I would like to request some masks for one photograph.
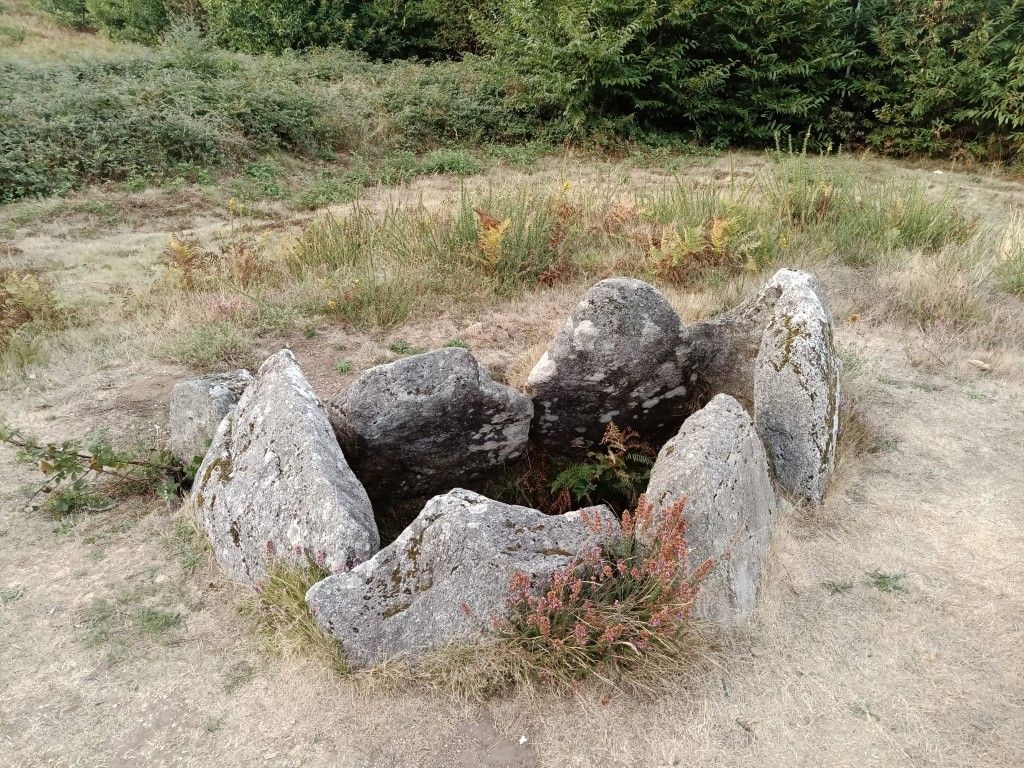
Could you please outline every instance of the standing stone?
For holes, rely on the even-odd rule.
[[[575,556],[600,540],[584,521],[587,514],[609,526],[615,524],[611,512],[604,506],[551,517],[537,510],[501,503],[460,488],[430,500],[412,524],[392,543],[350,572],[333,575],[310,588],[306,600],[319,625],[339,640],[351,662],[365,666],[401,654],[413,655],[454,642],[470,642],[493,630],[492,620],[507,616],[510,580],[517,571],[531,576],[536,587],[557,570],[570,564]]]
[[[598,444],[610,422],[636,430],[646,442],[659,443],[677,430],[688,410],[690,384],[696,378],[689,365],[690,345],[680,319],[665,297],[650,284],[631,278],[605,279],[591,288],[528,376],[527,389],[535,405],[533,438],[556,451],[583,447],[587,442]]]
[[[677,434],[663,446],[654,465],[646,495],[657,515],[682,497],[686,497],[687,540],[691,548],[689,564],[692,571],[710,557],[716,560],[716,566],[704,580],[694,607],[694,616],[731,625],[742,624],[753,611],[764,559],[768,546],[775,499],[764,448],[746,411],[734,398],[720,393],[709,404],[686,420]]]
[[[447,348],[410,357],[366,371],[338,397],[331,411],[332,422],[348,459],[374,501],[449,490],[455,485],[468,483],[486,471],[522,455],[527,442],[533,410],[531,401],[521,393],[494,381],[466,348]]]
[[[233,412],[221,424],[209,452],[198,471],[191,496],[201,525],[211,540],[218,563],[233,579],[253,584],[263,576],[271,559],[281,558],[302,562],[308,557],[318,559],[333,570],[369,559],[379,548],[378,533],[368,496],[350,469],[328,421],[326,411],[308,383],[290,351],[282,350],[265,361]]]
[[[221,422],[235,407],[241,395],[252,380],[252,375],[246,370],[236,370],[231,372],[208,375],[179,382],[172,389],[170,400],[170,414],[169,423],[171,452],[183,465],[188,466],[198,456],[204,456]]]
[[[757,429],[766,446],[775,476],[782,487],[794,496],[817,508],[822,502],[826,484],[834,468],[839,419],[840,362],[835,354],[832,319],[813,284],[808,281],[803,284],[789,285],[775,305],[773,315],[765,331],[756,360],[754,386],[754,410]]]
[[[783,269],[777,272],[759,292],[734,308],[708,321],[695,324],[689,329],[692,346],[692,360],[695,370],[699,371],[700,389],[710,395],[722,393],[730,395],[752,410],[754,397],[754,370],[763,335],[774,314],[776,304],[785,292],[811,290],[819,297],[824,308],[824,292],[816,277],[806,272]]]

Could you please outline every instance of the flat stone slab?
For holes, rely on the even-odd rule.
[[[529,508],[505,504],[460,488],[430,500],[413,523],[392,543],[350,572],[333,575],[310,588],[306,600],[318,623],[340,641],[351,662],[363,666],[400,655],[413,655],[456,642],[471,642],[493,631],[492,619],[506,616],[510,582],[515,572],[528,573],[537,585],[570,562],[579,552],[599,542],[579,511],[553,516]],[[614,519],[609,510],[601,506],[586,511],[608,524]]]
[[[179,382],[172,388],[169,409],[170,451],[183,465],[188,466],[198,457],[204,457],[222,420],[233,410],[245,389],[252,382],[252,376],[248,370],[236,370],[225,373],[211,374]]]
[[[446,491],[520,456],[526,447],[533,410],[531,400],[521,393],[493,380],[468,349],[447,348],[410,357],[366,371],[337,398],[331,408],[331,419],[347,458],[374,501]]]
[[[526,390],[533,398],[535,410],[532,438],[555,451],[568,451],[599,443],[609,423],[636,430],[644,440],[657,444],[675,433],[688,411],[692,384],[696,377],[689,364],[690,342],[679,317],[666,298],[652,286],[640,280],[619,277],[603,280],[591,288],[530,373]]]
[[[652,469],[647,495],[657,515],[682,497],[686,498],[687,537],[690,548],[689,565],[693,571],[709,558],[717,559],[715,569],[705,578],[694,606],[694,616],[729,625],[743,624],[755,608],[757,590],[770,537],[772,518],[776,504],[765,451],[750,416],[734,398],[721,393],[684,422],[678,434],[664,445]]]
[[[328,567],[340,569],[370,558],[379,549],[379,537],[369,498],[349,466],[334,435],[324,407],[311,388],[291,352],[284,349],[266,360],[230,415],[222,421],[207,456],[198,470],[191,497],[200,523],[211,540],[218,564],[233,578],[248,585],[259,582],[272,559],[283,559],[302,563],[307,557],[323,561]]]

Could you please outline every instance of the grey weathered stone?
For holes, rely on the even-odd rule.
[[[754,382],[754,411],[757,430],[765,444],[774,474],[781,486],[796,497],[814,506],[821,505],[827,481],[833,471],[838,433],[840,375],[841,367],[834,348],[832,319],[813,280],[790,283],[775,304],[772,316],[764,333],[756,360]]]
[[[664,445],[653,467],[647,493],[656,515],[685,495],[690,569],[695,569],[708,558],[717,559],[714,569],[705,579],[694,607],[694,616],[734,625],[743,623],[753,611],[764,558],[769,541],[775,498],[764,449],[749,415],[733,397],[721,394],[684,422],[678,434]]]
[[[732,309],[710,320],[690,326],[689,333],[693,366],[699,373],[699,387],[709,396],[721,393],[729,394],[749,408],[753,407],[755,363],[764,333],[774,314],[776,303],[787,290],[811,290],[819,297],[824,308],[824,292],[816,277],[806,272],[783,269],[778,271],[759,292]]]
[[[170,434],[170,449],[173,455],[186,466],[197,456],[204,456],[221,422],[235,407],[240,396],[252,380],[252,375],[246,370],[236,370],[231,372],[208,375],[179,382],[171,389],[169,426]]]
[[[570,563],[579,552],[600,540],[587,526],[579,511],[550,517],[537,510],[501,503],[461,488],[433,498],[398,539],[352,571],[331,576],[310,588],[306,600],[318,623],[340,641],[349,659],[362,666],[401,654],[411,655],[454,642],[472,641],[492,630],[492,619],[506,615],[511,577],[518,571],[532,576],[539,587],[544,578]],[[601,507],[587,510],[607,524],[614,520],[609,509]]]
[[[233,412],[222,421],[209,452],[198,471],[191,497],[201,524],[211,540],[218,563],[232,578],[249,583],[259,581],[272,557],[300,560],[306,557],[322,559],[330,568],[341,568],[369,558],[379,549],[379,537],[368,496],[350,469],[333,432],[324,407],[311,388],[290,351],[282,350],[265,361]]]
[[[553,449],[576,448],[599,442],[609,422],[637,430],[644,439],[657,443],[675,433],[687,413],[691,383],[696,377],[689,364],[690,343],[680,319],[665,297],[649,284],[630,278],[611,278],[601,281],[589,290],[528,377],[527,390],[533,397],[535,409],[532,438]]]
[[[518,457],[526,447],[533,410],[531,401],[521,393],[494,381],[466,348],[447,348],[402,359],[367,371],[335,399],[330,416],[346,455],[374,501],[450,490],[452,486],[468,483],[486,471]]]

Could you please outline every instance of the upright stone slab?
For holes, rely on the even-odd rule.
[[[751,410],[753,406],[755,364],[764,333],[774,314],[776,304],[785,292],[811,290],[817,295],[824,307],[824,293],[817,278],[810,273],[782,268],[777,272],[759,292],[734,308],[708,321],[692,325],[689,329],[694,369],[699,372],[700,388],[710,396],[721,393],[729,394]]]
[[[173,455],[187,467],[197,456],[204,457],[221,422],[234,408],[245,389],[252,382],[252,375],[246,370],[237,370],[225,373],[212,374],[179,382],[172,388],[169,411],[170,448]]]
[[[677,313],[662,294],[647,283],[629,278],[611,278],[600,282],[591,288],[533,369],[526,384],[535,404],[532,438],[554,450],[579,449],[587,442],[598,444],[610,422],[636,430],[646,440],[657,444],[675,432],[688,411],[691,382],[696,378],[689,364],[690,343]]]
[[[283,350],[264,362],[232,414],[223,420],[212,445],[197,474],[191,497],[199,520],[210,539],[219,565],[233,578],[244,583],[257,583],[265,574],[268,563],[277,557],[302,563],[307,557],[321,560],[330,568],[342,568],[369,558],[379,549],[379,538],[368,495],[351,470],[334,435],[324,407],[307,382],[290,350]]]
[[[400,655],[413,655],[454,642],[471,642],[492,631],[492,620],[507,615],[510,582],[515,572],[527,573],[538,586],[555,571],[569,564],[580,551],[600,541],[579,512],[550,516],[537,510],[501,503],[460,488],[432,499],[399,538],[354,570],[327,578],[310,588],[306,600],[319,625],[339,639],[350,661],[362,666]],[[614,520],[610,511],[600,506],[586,511],[609,526]]]
[[[704,581],[694,607],[694,616],[730,625],[740,624],[747,620],[755,606],[757,590],[769,541],[775,499],[764,449],[749,415],[735,399],[727,395],[716,395],[709,404],[686,420],[677,434],[663,446],[653,467],[647,493],[656,515],[682,497],[686,497],[687,540],[691,548],[689,563],[692,570],[709,558],[716,558],[716,566]]]
[[[494,381],[466,348],[448,348],[403,359],[368,370],[337,398],[331,409],[332,422],[348,459],[374,501],[449,490],[453,485],[466,484],[489,470],[517,457],[526,449],[533,407],[526,395]]]
[[[789,285],[778,300],[761,342],[755,365],[754,410],[757,429],[765,444],[776,479],[791,494],[815,507],[822,503],[826,484],[834,468],[839,419],[840,363],[835,353],[832,318],[813,282]]]

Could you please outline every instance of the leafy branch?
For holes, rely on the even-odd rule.
[[[82,440],[76,439],[57,442],[46,442],[0,420],[0,442],[15,449],[17,460],[22,463],[35,465],[45,478],[35,489],[25,506],[36,512],[44,507],[57,516],[80,512],[100,512],[113,508],[119,499],[154,492],[164,498],[173,498],[195,471],[195,467],[182,467],[166,450],[149,448],[143,453],[126,451],[113,446],[104,430]]]

